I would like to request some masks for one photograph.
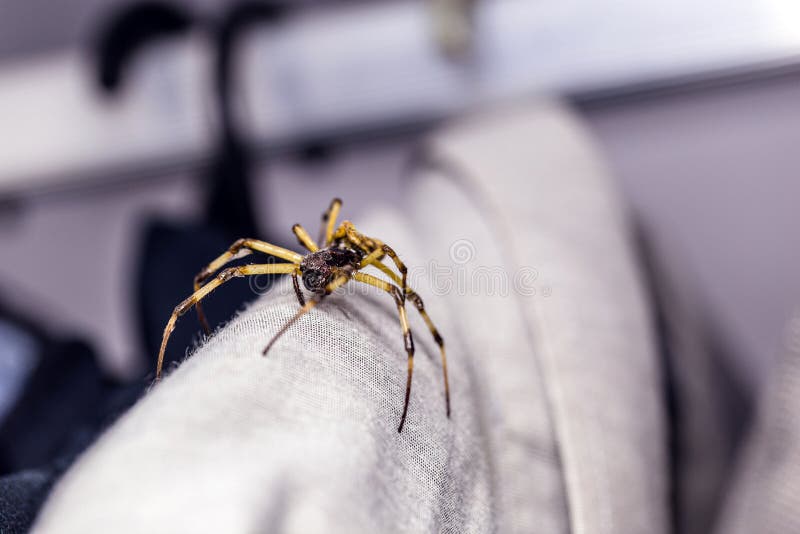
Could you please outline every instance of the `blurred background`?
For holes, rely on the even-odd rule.
[[[42,354],[61,354],[62,362],[79,356],[94,377],[84,389],[87,404],[110,388],[137,382],[152,371],[152,360],[166,314],[187,292],[194,272],[235,238],[246,234],[291,247],[290,225],[299,221],[312,229],[332,196],[344,197],[348,217],[401,196],[409,157],[427,134],[456,115],[542,94],[566,100],[590,129],[639,225],[664,247],[669,270],[689,289],[691,303],[725,338],[729,368],[749,390],[757,390],[781,353],[783,329],[800,302],[800,193],[798,135],[800,127],[800,5],[789,0],[639,2],[634,0],[468,0],[248,3],[217,0],[134,2],[126,0],[0,0],[0,419],[11,417],[2,432],[11,432],[26,381],[39,380],[57,396],[59,379],[74,371],[66,364],[41,371]],[[53,451],[36,446],[5,452],[1,474],[35,465]],[[215,301],[212,321],[223,321],[250,295],[244,285]],[[173,347],[187,346],[197,336],[195,325],[178,331]],[[43,429],[58,424],[44,422],[30,433],[30,443],[41,442]],[[54,418],[69,421],[70,400]]]

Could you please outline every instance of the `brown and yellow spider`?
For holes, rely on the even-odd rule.
[[[408,358],[408,372],[403,410],[398,429],[401,433],[407,415],[413,374],[414,346],[405,308],[406,298],[412,302],[425,322],[440,349],[444,384],[446,412],[449,419],[450,413],[449,389],[444,341],[425,310],[422,299],[407,284],[407,269],[392,248],[377,239],[368,237],[357,231],[351,222],[345,220],[337,229],[335,225],[342,203],[340,199],[334,199],[322,217],[322,224],[318,246],[303,227],[296,223],[292,229],[300,244],[311,252],[304,256],[296,252],[254,239],[240,239],[199,273],[194,279],[194,293],[175,308],[165,328],[157,362],[156,381],[160,378],[166,346],[178,318],[195,305],[199,319],[206,333],[211,332],[199,302],[218,287],[232,278],[266,274],[290,274],[301,309],[272,338],[263,351],[264,356],[279,337],[296,321],[320,302],[324,297],[351,280],[368,284],[389,293],[396,303]],[[202,284],[231,261],[253,253],[258,252],[284,259],[290,263],[251,264],[224,269],[205,285]],[[395,284],[359,271],[369,266],[374,266],[388,276]],[[399,271],[400,277],[380,260],[389,255]],[[299,286],[298,276],[302,278],[303,284],[313,297],[306,303]]]

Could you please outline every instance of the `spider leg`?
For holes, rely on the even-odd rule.
[[[412,380],[415,348],[414,347],[412,334],[409,328],[407,317],[404,305],[405,299],[398,287],[385,281],[365,273],[356,272],[353,276],[354,279],[385,291],[393,297],[397,306],[400,321],[404,340],[404,346],[408,356],[408,371],[403,411],[398,429],[398,433],[402,431],[406,419],[410,396]]]
[[[411,288],[406,285],[406,296],[414,305],[426,324],[440,350],[444,384],[447,416],[450,417],[450,400],[446,353],[444,341],[425,309],[423,299]],[[400,277],[377,259],[373,258],[369,255],[362,262],[362,269],[365,265],[365,262],[376,267],[387,275],[397,284],[401,283]]]
[[[360,268],[362,269],[369,265],[373,266],[377,268],[392,279],[395,283],[399,285],[402,283],[401,278],[386,265],[379,260],[385,255],[382,250],[378,249],[374,253],[367,256],[361,261]]]
[[[318,242],[320,247],[325,247],[330,246],[332,240],[336,222],[342,203],[342,201],[338,198],[334,198],[331,203],[327,211],[323,213],[321,223],[319,238]]]
[[[292,275],[292,279],[295,292],[299,303],[301,307],[305,305],[305,300],[301,291],[298,280],[298,275],[295,271]]]
[[[343,269],[344,272],[327,285],[323,294],[315,293],[309,301],[303,305],[301,309],[285,324],[281,328],[272,338],[263,350],[262,355],[266,356],[268,352],[277,340],[298,320],[306,313],[315,307],[323,298],[343,285],[350,280],[351,272]]]
[[[385,252],[380,248],[374,250],[364,257],[360,263],[359,269],[363,269],[368,265],[383,265],[380,261],[385,256]]]
[[[379,240],[371,238],[357,231],[354,225],[349,221],[343,221],[337,230],[333,233],[332,241],[338,241],[345,240],[355,247],[368,254],[372,253],[384,244]]]
[[[353,224],[348,221],[344,221],[337,232],[343,239],[367,253],[367,256],[362,260],[361,265],[362,268],[368,264],[377,264],[384,255],[388,255],[392,259],[401,275],[401,280],[397,283],[401,286],[403,298],[405,298],[407,286],[407,269],[394,250],[388,245],[377,239],[369,237],[357,231]]]
[[[227,251],[223,253],[198,273],[194,279],[194,292],[198,291],[204,281],[225,265],[234,259],[244,250],[246,256],[253,251],[271,255],[298,264],[302,261],[303,256],[299,253],[258,240],[252,239],[239,239],[232,244]],[[210,329],[204,313],[200,304],[196,306],[198,318],[206,334],[210,334]]]
[[[401,283],[400,285],[404,299],[408,289],[407,282],[407,268],[392,248],[388,245],[382,243],[381,249],[392,259],[401,275]]]
[[[156,380],[160,379],[164,356],[168,340],[174,328],[178,318],[198,303],[215,289],[232,278],[254,275],[269,274],[288,274],[298,271],[298,266],[292,263],[248,265],[226,268],[213,279],[182,302],[175,308],[165,328],[159,353],[156,371]]]
[[[401,279],[396,281],[400,285],[404,299],[407,291],[407,268],[393,249],[388,245],[377,239],[368,237],[357,231],[350,221],[345,221],[341,228],[344,235],[344,239],[353,245],[365,251],[368,255],[361,261],[360,268],[370,264],[377,266],[384,265],[379,262],[386,254],[390,257],[401,274]]]
[[[434,324],[425,310],[423,301],[419,295],[408,287],[407,289],[407,297],[414,305],[426,324],[440,350],[444,385],[446,406],[446,414],[449,419],[450,415],[450,401],[449,384],[447,368],[447,362],[444,341]]]
[[[295,224],[292,228],[293,232],[297,238],[299,243],[311,252],[316,252],[320,249],[313,240],[305,229],[299,224]]]
[[[407,270],[405,266],[391,247],[374,238],[370,238],[357,231],[350,221],[344,221],[334,234],[334,240],[343,240],[366,252],[367,256],[363,258],[359,268],[363,268],[368,265],[373,265],[391,278],[394,282],[402,287],[402,301],[407,297],[412,301],[425,322],[440,350],[442,364],[447,417],[450,417],[450,405],[449,384],[447,368],[446,352],[443,339],[425,310],[422,298],[407,285]],[[394,295],[392,290],[384,286],[397,289],[384,281],[364,273],[357,273],[353,276],[358,280],[380,288]],[[380,261],[385,255],[389,255],[392,259],[400,272],[400,277]],[[362,280],[367,276],[371,281]]]

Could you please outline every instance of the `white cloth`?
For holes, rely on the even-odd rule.
[[[662,406],[648,316],[617,196],[582,130],[566,110],[554,104],[529,104],[486,118],[474,118],[441,133],[429,144],[434,160],[446,165],[418,172],[401,207],[385,207],[355,224],[394,246],[411,269],[410,276],[447,343],[453,414],[446,419],[437,347],[410,305],[409,310],[418,353],[408,419],[401,435],[396,432],[402,406],[406,363],[395,307],[390,296],[368,291],[333,296],[291,328],[265,359],[259,354],[265,343],[298,307],[286,285],[257,301],[211,339],[126,414],[68,472],[51,495],[33,531],[39,533],[370,532],[659,533],[668,531]]]

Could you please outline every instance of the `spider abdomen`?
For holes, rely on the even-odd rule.
[[[325,293],[326,286],[344,271],[355,272],[359,267],[360,262],[363,257],[362,253],[354,249],[339,247],[331,247],[306,255],[300,265],[304,287],[310,291],[317,293]]]

